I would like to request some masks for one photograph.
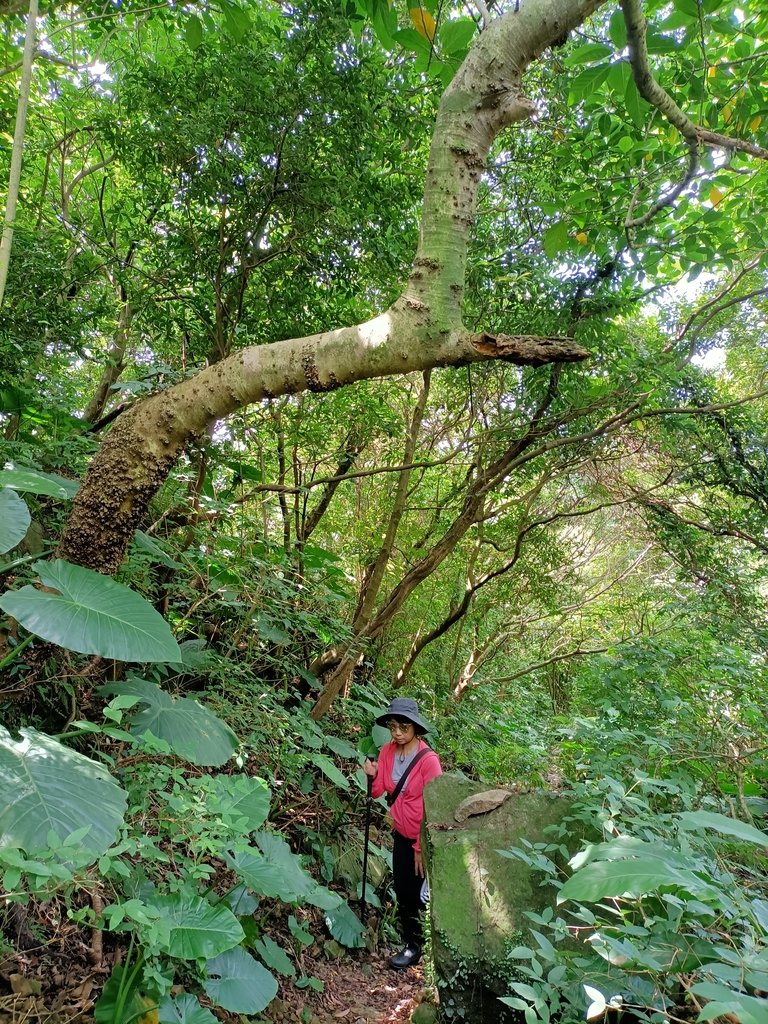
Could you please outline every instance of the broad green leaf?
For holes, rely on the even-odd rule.
[[[431,51],[431,44],[413,28],[405,28],[397,31],[392,34],[393,45],[396,43],[400,44],[404,49],[412,51],[425,58],[429,58]]]
[[[272,1001],[278,990],[277,982],[272,974],[242,949],[238,947],[209,960],[205,967],[209,978],[204,983],[205,991],[214,1003],[231,1012],[251,1015],[259,1013]]]
[[[288,920],[289,929],[294,938],[303,946],[307,947],[313,944],[314,940],[314,936],[308,931],[300,926],[296,919],[293,915],[289,915]]]
[[[169,557],[164,550],[150,537],[142,531],[138,530],[134,533],[133,542],[138,549],[152,555],[155,560],[168,568],[175,569],[182,569],[183,565]]]
[[[26,504],[12,489],[5,487],[0,492],[0,555],[16,547],[24,539],[31,522],[31,517]]]
[[[768,1019],[768,999],[755,997],[734,991],[720,984],[709,982],[701,982],[691,986],[691,993],[708,1001],[696,1018],[697,1022],[710,1021],[727,1014],[732,1016],[741,1024],[765,1024]]]
[[[345,740],[334,736],[326,736],[323,743],[331,750],[339,756],[348,759],[357,759],[357,750],[352,744]]]
[[[580,100],[591,99],[597,95],[602,84],[608,77],[614,65],[602,63],[597,65],[586,68],[571,80],[568,100],[569,106]]]
[[[79,483],[56,474],[47,473],[37,470],[14,466],[0,470],[0,487],[7,487],[15,490],[62,499],[69,499],[75,496],[79,488]]]
[[[270,805],[271,793],[266,783],[261,778],[240,774],[231,776],[219,775],[207,780],[205,786],[216,801],[211,810],[222,817],[237,820],[245,818],[245,830],[251,832],[261,827],[267,819]]]
[[[139,739],[146,732],[167,743],[175,754],[199,766],[219,766],[225,763],[237,749],[239,742],[236,736],[223,720],[191,698],[174,698],[154,683],[136,678],[131,678],[125,681],[104,686],[99,692],[107,695],[116,693],[137,696],[141,701],[140,709],[130,719],[129,727],[132,734]]]
[[[69,650],[129,662],[176,662],[180,660],[179,648],[165,620],[144,598],[112,579],[94,571],[60,560],[36,562],[34,568],[44,585],[58,593],[43,592],[29,585],[0,597],[0,607],[33,634]]]
[[[201,21],[198,16],[193,14],[188,17],[185,27],[185,40],[188,46],[193,50],[198,48],[203,43],[203,26]]]
[[[710,887],[691,872],[659,859],[639,858],[630,860],[592,862],[579,870],[564,883],[558,895],[557,902],[561,903],[569,899],[596,902],[607,897],[640,896],[666,886],[679,887],[692,894],[709,891]]]
[[[371,729],[371,736],[374,744],[377,751],[381,749],[386,743],[390,741],[390,735],[388,729],[381,725],[374,724]]]
[[[768,933],[768,900],[760,899],[755,899],[750,902],[750,908],[756,919],[760,925],[764,932]]]
[[[170,925],[170,936],[166,950],[171,956],[186,960],[214,957],[238,945],[244,937],[243,929],[232,912],[222,904],[213,905],[193,892],[183,891],[153,898],[152,904]]]
[[[586,1013],[586,1018],[588,1021],[596,1019],[600,1020],[604,1018],[606,1009],[606,1000],[602,993],[597,989],[589,985],[583,984],[584,991],[590,1001]]]
[[[295,977],[296,973],[295,967],[283,948],[270,937],[265,935],[254,944],[254,948],[266,965],[284,976]]]
[[[615,47],[620,51],[624,49],[627,43],[626,26],[622,10],[616,10],[611,17],[608,30],[609,35]]]
[[[356,915],[345,901],[341,901],[336,907],[326,911],[325,920],[331,934],[337,941],[350,948],[359,948],[364,946],[364,927]]]
[[[390,10],[388,4],[379,4],[374,11],[371,19],[375,33],[382,44],[385,48],[390,49],[394,48],[395,44],[394,40],[396,36],[397,22],[396,12]]]
[[[744,822],[719,813],[704,811],[680,812],[679,817],[681,828],[687,831],[695,831],[709,829],[745,842],[763,847],[768,847],[768,834]]]
[[[514,1009],[525,1011],[529,1008],[529,1004],[525,1001],[516,997],[506,996],[498,997],[500,1002]]]
[[[312,976],[301,976],[295,983],[295,987],[299,989],[311,988],[315,991],[321,992],[324,991],[324,982],[319,978]]]
[[[224,902],[242,922],[243,918],[252,916],[258,908],[260,900],[252,894],[249,888],[245,884],[241,884],[232,889],[222,898],[222,902]]]
[[[649,843],[632,836],[622,836],[605,843],[591,844],[584,850],[574,855],[569,862],[575,872],[586,864],[599,860],[620,860],[629,858],[640,857],[647,859],[657,859],[666,863],[675,864],[679,867],[685,867],[687,863],[683,856],[662,842]]]
[[[318,753],[313,753],[309,755],[309,760],[318,767],[325,776],[333,783],[341,788],[345,789],[349,789],[349,780],[345,777],[334,763],[325,755]]]
[[[111,845],[123,820],[127,796],[102,765],[68,748],[51,737],[30,729],[21,729],[21,740],[14,740],[9,732],[0,726],[0,791],[3,795],[0,804],[0,847],[19,847],[31,852],[44,846],[43,838],[50,829],[64,842],[74,831],[88,827],[88,831],[80,845],[94,852],[94,861]]]
[[[318,885],[304,897],[306,902],[325,911],[334,909],[344,902],[343,898],[338,894],[323,886]]]
[[[451,56],[463,54],[477,31],[477,26],[473,19],[464,17],[458,19],[443,21],[439,30],[439,38],[442,49]]]
[[[240,850],[226,854],[223,859],[238,875],[249,888],[260,895],[271,898],[279,898],[286,902],[296,902],[299,897],[284,876],[280,866],[270,862],[256,848],[250,847],[245,850]]]
[[[231,1],[223,6],[224,21],[225,31],[235,40],[239,42],[249,30],[251,24],[249,15],[245,10]]]
[[[568,230],[565,221],[560,220],[548,228],[545,232],[543,238],[543,246],[546,256],[551,260],[568,247],[569,240],[568,235]]]
[[[158,1019],[161,1024],[217,1024],[217,1019],[209,1009],[202,1007],[195,995],[184,993],[173,998],[166,996],[160,1002],[158,1008]]]
[[[609,45],[598,43],[586,43],[576,48],[563,63],[568,67],[574,67],[587,64],[592,64],[605,59],[613,54],[613,50]]]
[[[301,899],[317,888],[317,883],[303,868],[299,857],[292,853],[286,841],[279,836],[269,832],[263,832],[255,835],[255,840],[266,860],[280,870],[285,889],[294,894],[291,903]]]
[[[629,77],[626,85],[625,94],[625,101],[627,109],[633,122],[637,128],[642,128],[646,119],[646,115],[650,108],[646,101],[641,97],[636,85],[633,77]]]

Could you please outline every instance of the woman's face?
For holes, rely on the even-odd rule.
[[[391,719],[386,723],[394,743],[399,746],[405,746],[412,741],[415,735],[415,728],[413,723],[403,720]]]

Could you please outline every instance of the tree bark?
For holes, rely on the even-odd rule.
[[[602,0],[527,0],[519,9],[500,16],[480,35],[440,102],[428,166],[419,242],[411,274],[403,295],[385,312],[360,325],[243,350],[137,405],[116,422],[87,472],[61,540],[59,556],[109,574],[116,571],[150,501],[189,442],[214,421],[263,398],[305,391],[324,391],[367,379],[502,358],[522,366],[581,360],[589,354],[569,338],[511,337],[468,332],[461,319],[467,249],[479,181],[494,139],[502,129],[529,116],[534,106],[521,95],[522,74],[547,46],[557,43],[599,6]]]

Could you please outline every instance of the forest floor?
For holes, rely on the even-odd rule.
[[[396,973],[387,966],[387,953],[359,953],[333,960],[321,956],[312,960],[304,954],[304,969],[323,984],[323,990],[299,989],[290,981],[284,982],[277,996],[259,1019],[283,1024],[405,1024],[425,997],[426,987],[421,966]],[[94,1004],[111,969],[95,970],[86,958],[50,956],[50,950],[41,949],[0,955],[0,1024],[92,1024]],[[241,1018],[210,1007],[218,1018],[226,1024]],[[149,1013],[142,1021],[153,1024],[157,1018]]]
[[[387,966],[387,955],[376,953],[362,961],[347,959],[315,962],[312,967],[313,974],[324,983],[323,993],[286,985],[264,1014],[269,1020],[286,1024],[398,1024],[409,1021],[415,1009],[425,997],[426,989],[424,975],[420,965],[398,973]]]

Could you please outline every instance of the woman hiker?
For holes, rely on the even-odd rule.
[[[426,905],[422,897],[425,876],[420,843],[421,827],[424,815],[423,791],[426,783],[443,772],[438,756],[421,737],[428,732],[429,726],[421,716],[416,701],[408,698],[394,698],[387,710],[375,718],[376,724],[389,728],[392,739],[380,749],[378,761],[365,761],[365,773],[372,778],[372,796],[376,798],[386,793],[393,824],[393,879],[404,949],[389,959],[390,967],[400,970],[417,964],[421,957],[423,938],[421,917]]]

